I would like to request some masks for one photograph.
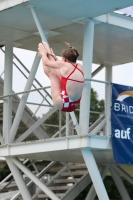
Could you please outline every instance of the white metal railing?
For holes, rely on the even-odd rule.
[[[97,99],[99,102],[103,100],[104,104],[104,107],[102,108],[103,105],[101,105],[101,109],[98,109],[97,112],[98,110],[100,111],[96,113],[98,114],[99,112],[99,116],[91,125],[90,123],[90,127],[87,127],[91,130],[89,132],[94,134],[98,134],[98,132],[101,136],[101,129],[103,133],[102,135],[110,136],[111,134],[111,121],[110,123],[111,115],[111,83],[106,81],[102,81],[93,79],[86,79],[86,81],[90,81],[91,82],[91,86],[97,94]],[[91,113],[90,111],[90,121],[92,116],[93,112]],[[92,107],[91,110],[93,111]],[[95,109],[94,113],[96,111]],[[93,102],[93,99],[92,100]]]
[[[42,86],[40,82],[35,78],[31,89],[37,89],[36,92],[28,97],[27,105],[32,112],[33,112],[36,117],[39,117],[48,111],[49,107],[53,106],[52,105],[52,98],[48,90],[49,90],[50,87],[46,87],[46,89]],[[30,72],[15,54],[13,54],[13,65],[16,75],[17,73],[15,80],[16,78],[14,85],[18,85],[17,82],[18,81],[23,83],[23,87],[25,82],[26,83],[27,80],[30,73]],[[21,92],[20,94],[16,92],[16,89],[13,85],[13,89],[15,92],[17,96],[18,94],[19,98],[23,93]],[[47,103],[45,103],[45,109],[43,105],[42,109],[40,106],[42,104],[43,99],[46,99],[43,101]],[[0,75],[1,79],[3,77],[4,73],[4,68]],[[2,49],[4,48],[0,48],[3,53],[5,53],[6,52]],[[44,88],[41,91],[36,88]],[[22,84],[19,84],[19,88],[20,86]],[[47,98],[45,98],[46,96],[47,94]],[[36,100],[37,98],[37,102]],[[35,104],[36,102],[36,106]],[[32,106],[33,105],[35,106]]]
[[[51,169],[56,163],[55,161],[51,161],[50,164],[49,164],[40,172],[36,175],[39,179]],[[15,200],[19,198],[17,197],[21,194],[20,191],[15,194],[17,195],[14,195],[11,199],[11,200]],[[29,183],[27,185],[28,189],[29,188],[32,186],[33,182],[34,181],[29,181]]]
[[[90,127],[91,131],[87,131],[94,134],[98,134],[106,125],[106,131],[104,131],[104,135],[110,136],[110,119],[111,93],[111,89],[110,91],[111,86],[109,82],[99,81],[91,79],[86,81],[91,81],[91,86],[94,90],[95,95],[96,93],[97,99],[95,100],[100,101],[101,97],[104,100],[106,108],[103,108],[101,112],[96,110],[90,112],[90,119],[91,117],[91,116],[96,119]],[[67,130],[66,132],[66,136],[70,135],[69,134],[68,128],[70,123],[69,117],[69,114],[66,114],[66,125],[62,126],[62,124],[61,122],[63,117],[65,121],[65,114],[61,114],[61,112],[59,112],[59,124],[52,125],[54,128],[59,128],[59,131],[58,131],[50,137],[55,137],[59,136],[60,137],[64,136],[63,132],[65,131],[63,130]],[[43,87],[30,90],[21,92],[13,93],[8,95],[2,96],[0,96],[0,100],[2,100],[5,98],[9,98],[15,96],[17,96],[21,94],[30,93],[30,94],[35,92],[50,88],[49,86],[47,87]],[[40,104],[37,102],[30,102],[31,105],[34,106],[34,104],[38,106],[34,113],[33,112],[32,117],[34,117],[39,109],[42,109],[42,107],[48,106],[50,105],[43,104],[44,99]],[[73,129],[75,129],[77,124],[77,119],[75,118],[76,121],[75,122],[73,121],[74,124]],[[104,116],[103,122],[101,122],[101,116]],[[97,117],[93,117],[97,115],[99,116]],[[46,126],[48,126],[49,125],[47,123]],[[51,126],[51,125],[50,123],[49,126]],[[52,106],[51,104],[50,107]],[[97,130],[96,128],[97,125]],[[93,105],[95,106],[97,105]],[[70,114],[72,114],[71,112]],[[89,126],[88,129],[89,130]],[[92,130],[93,128],[93,132]],[[95,128],[95,132],[94,130]],[[45,97],[46,99],[46,96]],[[92,109],[93,110],[93,107]],[[95,107],[94,108],[95,109]]]
[[[27,101],[26,104],[28,107],[32,112],[31,118],[32,117],[41,117],[45,114],[46,114],[49,109],[49,108],[53,107],[51,97],[48,91],[47,90],[51,87],[44,87],[39,83],[37,79],[35,79],[32,89],[27,91],[21,92],[15,92],[11,94],[4,96],[0,96],[0,100],[1,100],[7,97],[9,98],[15,96],[20,97],[22,94],[29,93],[29,96]],[[95,122],[102,116],[100,115],[105,115],[106,121],[106,130],[104,134],[109,135],[110,135],[110,108],[111,104],[110,102],[111,100],[110,83],[106,81],[102,81],[91,79],[85,79],[85,81],[90,81],[91,83],[91,88],[93,88],[95,94],[96,91],[96,97],[99,102],[102,98],[103,99],[105,103],[104,108],[100,110],[96,110],[96,105],[91,107],[90,115],[90,119],[93,118],[92,123],[90,125],[92,129],[92,124],[96,124]],[[64,131],[64,127],[65,127],[66,131],[66,136],[70,135],[68,134],[69,130],[68,129],[70,121],[69,119],[69,115],[70,114],[66,115],[66,127],[62,125],[61,120],[63,118],[65,118],[64,114],[62,115],[61,116],[61,112],[59,112],[59,123],[55,125],[56,129],[58,125],[59,130],[51,137],[58,137],[56,136],[62,137],[62,131]],[[14,53],[14,59],[13,63],[15,67],[19,70],[20,74],[26,79],[28,78],[29,71],[22,62],[18,59],[16,55]],[[20,99],[17,100],[13,99],[13,102],[18,104],[20,101]],[[74,124],[73,129],[77,128],[77,126],[76,128],[77,122],[75,122],[76,124]],[[97,130],[95,129],[96,130],[92,132],[97,134]],[[20,65],[16,64],[15,59],[19,64]],[[4,71],[1,73],[1,77],[3,75]],[[4,54],[4,51],[1,47],[1,49]],[[52,125],[50,124],[49,124],[50,127]],[[76,117],[72,118],[75,119],[75,118]],[[96,116],[98,117],[93,117]],[[98,126],[101,127],[103,126]],[[88,129],[89,131],[89,126]]]

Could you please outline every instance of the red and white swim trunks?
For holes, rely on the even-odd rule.
[[[78,68],[78,64],[74,65],[71,63],[74,67],[73,71],[66,77],[61,77],[62,81],[62,89],[61,96],[63,103],[62,111],[65,112],[71,112],[75,110],[78,106],[80,103],[81,97],[79,100],[75,101],[71,100],[68,95],[66,89],[66,85],[68,80],[74,81],[77,82],[84,83],[84,81],[75,80],[70,78],[70,77],[74,72],[75,70],[79,70],[83,75],[84,77],[83,71]]]
[[[64,90],[61,92],[61,97],[63,102],[63,106],[61,111],[66,112],[71,112],[75,110],[75,109],[79,106],[80,102],[81,97],[80,99],[76,101],[72,101],[68,96]]]

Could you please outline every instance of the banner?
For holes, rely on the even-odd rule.
[[[133,164],[133,87],[125,86],[116,84],[112,84],[112,101],[111,118],[112,138],[112,145],[114,157],[114,161],[119,164]]]

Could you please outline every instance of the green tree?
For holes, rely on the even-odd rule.
[[[92,88],[91,89],[91,96],[90,111],[91,111],[90,114],[90,125],[91,125],[99,118],[101,113],[104,112],[104,100],[98,100],[98,96],[96,91]],[[56,112],[50,117],[46,120],[44,124],[45,128],[49,135],[50,136],[51,136],[56,133],[59,129],[59,111]],[[65,125],[65,113],[62,112],[62,125]],[[78,122],[79,120],[79,106],[78,109],[75,110],[75,112]],[[76,134],[76,131],[73,132]],[[54,125],[56,126],[53,126]]]
[[[1,181],[7,176],[10,174],[10,170],[7,164],[6,164],[1,168],[0,169],[0,181]]]
[[[101,113],[104,112],[104,100],[98,100],[98,96],[96,91],[92,88],[91,89],[91,94],[90,109],[90,125],[91,125],[99,118]],[[98,113],[95,113],[96,112]]]
[[[44,123],[45,129],[48,133],[50,137],[56,133],[57,131],[58,133],[59,127],[59,111],[56,112],[52,114],[54,115],[51,115]],[[61,122],[62,126],[65,125],[65,113],[62,113],[62,121]]]
[[[109,199],[114,200],[112,199],[117,200],[115,199],[120,200],[122,199],[114,182],[111,176],[106,176],[104,180],[104,184],[108,194],[109,198]],[[132,185],[123,178],[121,178],[126,188],[131,199],[133,199],[133,189]],[[80,194],[77,198],[74,199],[76,200],[84,200],[86,197],[92,184],[89,184],[83,192],[81,193]],[[98,199],[97,195],[95,198],[96,199]]]

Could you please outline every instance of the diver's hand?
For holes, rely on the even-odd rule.
[[[43,44],[41,43],[39,43],[38,46],[38,56],[41,57],[44,55],[42,54],[46,54],[47,56],[47,51]]]

